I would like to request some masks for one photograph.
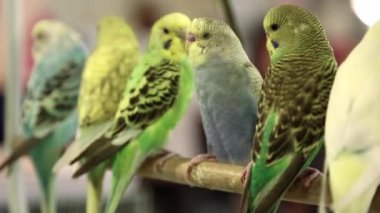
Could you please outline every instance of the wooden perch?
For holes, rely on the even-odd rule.
[[[243,185],[240,181],[241,175],[245,167],[240,166],[211,162],[205,162],[200,164],[193,169],[191,174],[192,180],[191,186],[234,193],[243,193]],[[175,183],[189,185],[185,179],[185,173],[189,160],[178,156],[174,156],[166,161],[164,165],[160,167],[160,158],[152,158],[147,160],[141,167],[138,172],[138,174],[144,177],[167,181]],[[302,182],[296,181],[287,192],[285,195],[284,200],[292,202],[315,205],[319,204],[320,193],[323,176],[313,181],[309,189],[305,189]],[[380,191],[378,187],[377,192],[372,202],[371,210],[376,212],[380,210]],[[330,196],[326,199],[330,202],[331,200]]]

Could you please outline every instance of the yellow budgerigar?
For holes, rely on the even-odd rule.
[[[81,84],[80,93],[78,104],[79,118],[79,133],[76,141],[68,150],[54,169],[58,170],[61,166],[68,164],[71,159],[72,155],[93,142],[96,138],[106,131],[112,124],[112,120],[117,110],[120,101],[122,97],[126,82],[139,58],[139,51],[137,39],[131,27],[120,17],[112,16],[102,18],[98,24],[98,38],[96,47],[86,63],[84,74]],[[87,212],[99,212],[101,202],[102,182],[106,165],[104,163],[91,170],[88,174]]]

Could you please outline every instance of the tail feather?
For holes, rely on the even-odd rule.
[[[274,212],[279,206],[281,199],[287,190],[291,185],[302,170],[305,164],[305,159],[302,154],[298,154],[293,157],[290,165],[286,169],[280,176],[273,180],[274,181],[272,186],[266,185],[272,189],[267,191],[269,192],[261,196],[259,202],[250,194],[248,206],[249,204],[248,212],[266,212],[270,209],[270,212]],[[255,198],[258,198],[257,194]]]
[[[112,213],[116,212],[117,208],[126,189],[140,165],[145,158],[145,155],[142,154],[137,140],[134,140],[129,144],[121,151],[117,154],[114,163],[113,161],[112,176],[112,182],[110,196],[106,208],[106,213]]]
[[[79,136],[78,137],[75,142],[70,145],[55,165],[53,169],[54,173],[57,173],[62,167],[71,164],[69,163],[73,161],[73,159],[78,157],[84,150],[88,149],[88,147],[92,146],[92,142],[101,137],[108,129],[111,125],[113,121],[110,121],[102,123],[90,127],[84,128],[80,128]]]
[[[328,201],[327,202],[328,184],[327,186],[328,178],[328,165],[327,156],[325,159],[324,165],[323,174],[325,174],[325,179],[324,177],[322,181],[321,192],[321,196],[319,204],[319,208],[318,212],[321,213],[326,213],[326,205]]]
[[[88,176],[87,185],[87,195],[86,212],[89,213],[99,213],[101,208],[102,196],[102,192],[103,180],[105,172],[106,167],[105,164],[101,164],[89,172]]]
[[[51,171],[54,162],[50,162],[51,159],[45,158],[39,158],[38,156],[38,152],[44,148],[37,147],[37,150],[34,149],[31,154],[33,154],[31,156],[33,160],[33,162],[38,178],[42,196],[41,203],[41,212],[44,213],[55,213],[56,211],[56,204],[55,181],[55,176]]]
[[[41,179],[41,176],[40,179],[40,183],[43,193],[43,197],[41,200],[41,212],[44,213],[55,213],[56,211],[56,202],[55,183],[55,177],[56,176],[52,175],[51,176],[45,179]]]
[[[73,164],[81,159],[85,157],[97,155],[93,153],[98,153],[103,150],[108,150],[110,146],[111,147],[121,147],[125,145],[133,138],[137,136],[137,135],[141,133],[141,129],[130,129],[132,130],[127,130],[122,132],[122,134],[117,135],[116,138],[112,139],[112,141],[110,141],[111,139],[107,136],[103,136],[98,139],[97,139],[90,145],[85,148],[78,156],[71,160],[70,164],[72,165]]]
[[[73,174],[73,178],[76,178],[91,170],[104,161],[105,161],[110,158],[121,149],[124,147],[120,146],[114,146],[110,145],[105,147],[100,150],[99,150],[91,156],[87,158],[86,159]]]
[[[7,167],[8,166],[14,163],[17,159],[26,154],[33,148],[42,142],[43,140],[28,139],[28,140],[21,143],[19,143],[19,144],[12,152],[0,165],[0,171]]]
[[[89,155],[93,155],[93,153],[98,151],[99,150],[104,150],[102,149],[106,148],[107,142],[107,138],[103,137],[102,137],[98,139],[92,143],[88,146],[82,151],[74,158],[68,163],[71,165],[77,162],[83,158],[88,156]]]
[[[131,138],[137,136],[137,134],[141,133],[141,130],[127,130],[111,141],[105,137],[98,139],[90,146],[70,163],[74,163],[82,158],[86,157],[85,162],[82,162],[81,166],[77,169],[73,176],[75,178],[80,176],[93,168],[102,162],[113,156],[116,152],[120,150],[124,147],[128,145],[131,140]]]
[[[76,152],[74,151],[80,149],[81,145],[78,141],[74,141],[72,144],[67,147],[63,154],[58,160],[54,166],[53,169],[53,173],[58,173],[64,166],[69,165],[69,163],[71,159],[72,156],[71,153]]]
[[[309,166],[318,153],[323,144],[324,139],[322,138],[318,143],[319,145],[311,151],[307,157],[301,152],[297,152],[287,157],[285,157],[275,165],[272,165],[270,169],[265,165],[257,163],[252,171],[252,175],[254,178],[253,174],[258,173],[257,176],[261,176],[263,165],[267,174],[274,172],[276,175],[269,180],[265,180],[265,185],[259,185],[264,183],[256,181],[252,183],[256,189],[261,189],[253,193],[249,193],[248,208],[248,212],[276,212],[279,207],[281,199],[292,184],[301,172]]]

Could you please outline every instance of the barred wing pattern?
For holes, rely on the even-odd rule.
[[[325,112],[327,107],[328,99],[335,74],[337,66],[334,60],[330,60],[322,67],[318,67],[318,63],[312,63],[316,59],[297,57],[301,60],[294,60],[295,56],[290,55],[289,57],[285,57],[278,63],[271,65],[268,71],[267,79],[264,84],[259,105],[259,118],[253,151],[253,157],[254,161],[258,158],[262,145],[262,139],[268,114],[274,112],[277,116],[277,120],[276,127],[272,130],[269,141],[269,149],[266,159],[266,164],[272,164],[289,152],[303,152],[306,157],[316,146],[316,143],[324,136],[324,130]],[[307,64],[310,70],[315,70],[314,73],[306,72],[303,69]],[[282,73],[283,71],[292,72],[292,76]],[[282,65],[292,66],[283,68]],[[304,84],[294,83],[296,82],[304,82]],[[310,67],[314,64],[316,67]],[[296,77],[294,73],[299,74]]]
[[[32,135],[35,137],[43,137],[56,127],[54,126],[67,118],[77,107],[77,100],[83,66],[83,61],[80,63],[76,61],[72,61],[60,68],[56,74],[50,76],[43,81],[39,79],[32,79],[35,78],[42,78],[38,75],[32,75],[31,83],[28,86],[28,91],[22,107],[22,121],[26,129],[32,131]],[[50,66],[49,61],[45,61],[37,64],[37,69],[46,69]],[[48,70],[52,72],[54,70]]]
[[[167,60],[162,60],[158,65],[147,67],[144,72],[137,81],[139,83],[134,87],[126,88],[123,100],[120,104],[115,123],[110,132],[112,137],[118,139],[122,138],[121,143],[115,143],[108,138],[102,137],[96,141],[70,163],[73,163],[84,157],[87,159],[75,173],[73,177],[77,177],[91,169],[106,159],[112,156],[118,151],[128,144],[132,138],[137,137],[140,132],[146,127],[156,121],[169,110],[176,100],[179,88],[180,72],[180,65]]]

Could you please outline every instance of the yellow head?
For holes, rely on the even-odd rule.
[[[121,17],[115,16],[106,16],[108,17],[104,17],[99,20],[97,25],[98,29],[98,39],[97,41],[98,45],[105,45],[109,43],[113,44],[118,41],[123,42],[130,39],[135,39],[135,36],[132,29],[128,23]]]
[[[154,23],[153,28],[152,26],[151,34],[149,42],[149,49],[159,49],[171,54],[179,52],[184,53],[185,42],[186,38],[186,33],[189,27],[191,22],[189,18],[185,15],[180,13],[172,13],[162,17]]]

